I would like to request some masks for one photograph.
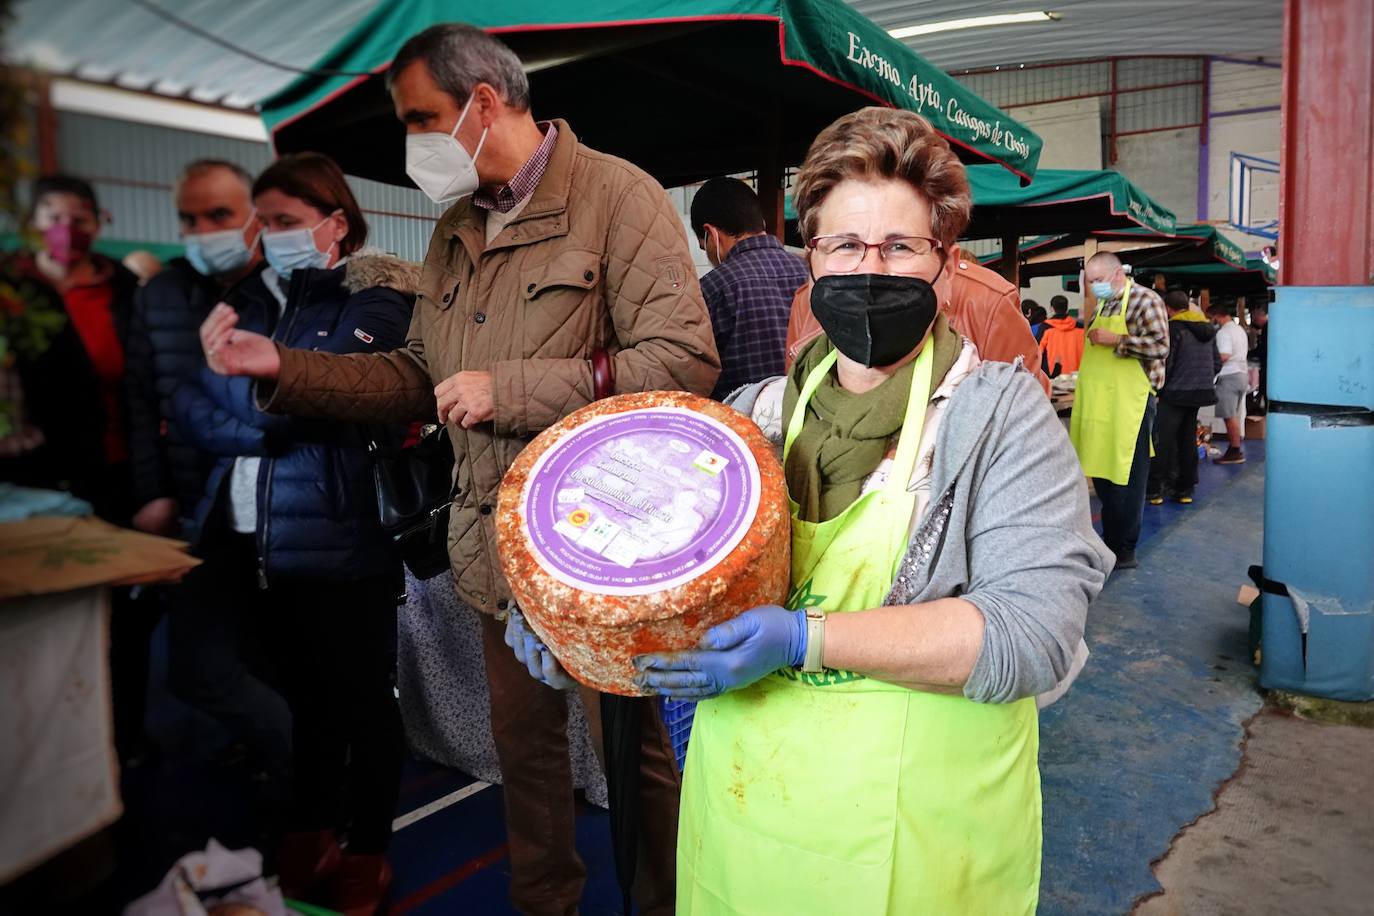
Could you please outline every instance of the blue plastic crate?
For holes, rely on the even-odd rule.
[[[679,769],[683,768],[694,717],[696,703],[692,701],[684,701],[661,698],[661,712],[675,755]]]

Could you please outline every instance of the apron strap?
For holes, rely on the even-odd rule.
[[[791,447],[800,432],[809,400],[827,372],[835,365],[838,357],[838,350],[831,350],[821,361],[805,380],[792,415],[789,419],[783,447],[783,460],[785,463]]]
[[[907,488],[917,460],[933,381],[934,343],[928,337],[927,344],[917,357],[906,414],[889,483],[903,491]]]

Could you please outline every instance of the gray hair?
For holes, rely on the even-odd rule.
[[[529,82],[520,59],[507,45],[479,28],[463,23],[446,23],[432,26],[407,40],[396,55],[386,75],[386,84],[389,89],[394,77],[416,61],[423,61],[434,82],[459,104],[464,104],[478,83],[486,83],[496,89],[508,105],[522,111],[530,108]]]
[[[222,169],[228,171],[234,175],[244,184],[246,191],[251,192],[254,178],[245,168],[238,164],[227,160],[214,158],[203,158],[192,161],[184,167],[175,182],[175,188],[179,191],[186,181],[218,169]]]

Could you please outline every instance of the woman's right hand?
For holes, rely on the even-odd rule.
[[[259,379],[276,380],[280,371],[280,357],[276,345],[266,336],[237,328],[238,314],[233,308],[223,302],[214,307],[200,328],[200,337],[209,367],[218,374],[229,376],[247,376]]]

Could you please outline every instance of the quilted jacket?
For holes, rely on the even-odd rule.
[[[435,420],[434,384],[462,370],[492,373],[495,419],[469,429],[449,428],[455,452],[456,497],[450,516],[449,549],[459,596],[482,612],[501,614],[511,598],[497,561],[493,511],[502,475],[533,436],[593,399],[592,353],[601,347],[611,351],[616,391],[686,390],[706,396],[713,388],[720,366],[708,314],[695,274],[683,225],[660,185],[633,164],[582,146],[566,123],[557,120],[558,137],[547,169],[524,209],[487,246],[484,213],[465,198],[445,213],[435,229],[422,274],[418,302],[405,346],[389,354],[344,357],[284,349],[278,381],[260,387],[259,404],[266,409],[297,415],[332,416],[367,422]]]
[[[199,379],[206,362],[198,334],[200,325],[215,304],[234,294],[220,283],[199,273],[184,258],[176,258],[136,293],[126,350],[126,372],[130,425],[130,445],[136,507],[160,497],[176,498],[183,517],[192,514],[203,492],[215,456],[192,445],[178,423],[173,421],[170,405],[175,392],[184,389],[183,398],[206,399]],[[206,402],[195,413],[218,428],[242,425],[236,418]]]
[[[345,422],[268,415],[255,408],[251,379],[218,376],[206,368],[199,377],[203,397],[193,396],[194,385],[181,385],[171,403],[173,419],[196,446],[217,455],[192,522],[192,540],[199,546],[214,514],[226,512],[230,473],[238,456],[261,457],[257,485],[257,543],[261,583],[280,578],[356,579],[399,571],[399,558],[380,526],[368,442],[372,436],[399,439],[405,429],[367,428]],[[325,270],[297,270],[291,274],[285,310],[265,284],[276,277],[268,270],[245,282],[228,301],[239,311],[239,328],[270,335],[281,344],[315,352],[339,354],[387,351],[403,344],[412,313],[415,266],[386,255],[356,254],[345,265]],[[236,422],[221,422],[224,414]]]
[[[956,246],[951,252],[945,269],[935,281],[934,286],[941,309],[948,318],[952,327],[976,346],[982,359],[1010,363],[1021,357],[1026,367],[1048,395],[1050,389],[1049,381],[1042,370],[1039,346],[1021,312],[1017,289],[996,273],[962,257]],[[794,300],[788,331],[786,356],[788,367],[808,342],[822,332],[810,309],[810,283],[798,290]]]

